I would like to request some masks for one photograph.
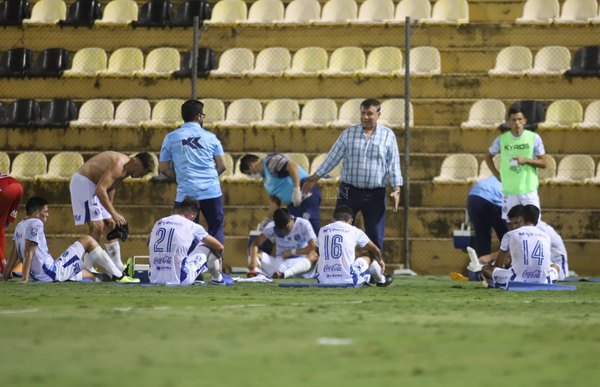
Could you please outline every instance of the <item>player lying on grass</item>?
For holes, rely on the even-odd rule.
[[[98,265],[120,283],[134,283],[140,281],[124,275],[121,269],[117,267],[107,254],[91,236],[84,236],[67,248],[58,259],[54,260],[48,249],[44,226],[49,215],[48,202],[42,197],[31,197],[26,204],[26,210],[27,218],[19,223],[14,231],[13,245],[9,260],[4,272],[4,279],[8,279],[17,259],[23,261],[23,266],[21,283],[27,283],[30,279],[40,282],[51,282],[80,281],[84,279],[96,279],[96,275],[89,270],[94,265]]]
[[[283,278],[290,278],[298,276],[305,278],[310,278],[314,277],[313,265],[317,262],[316,243],[317,238],[309,221],[305,219],[292,216],[286,208],[279,208],[273,212],[273,220],[267,224],[260,234],[252,243],[249,248],[249,277],[259,274],[278,279]],[[275,239],[275,256],[270,255],[266,252],[260,251],[259,247],[268,239]]]
[[[553,264],[557,265],[560,269],[558,273],[558,281],[563,280],[567,277],[569,272],[567,251],[563,240],[553,227],[543,221],[539,220],[536,227],[547,234],[551,240],[551,254],[550,259]],[[474,249],[468,247],[467,252],[469,256],[470,262],[467,268],[470,272],[479,272],[483,265],[493,263],[498,256],[498,252],[496,252],[478,257]],[[514,229],[520,226],[518,214],[522,211],[523,205],[517,205],[509,209],[507,226],[509,231]],[[456,280],[469,280],[459,273],[451,273],[450,277]]]
[[[506,233],[501,242],[500,250],[494,264],[485,265],[482,269],[482,274],[490,286],[505,288],[510,281],[545,284],[550,284],[558,278],[559,267],[551,262],[550,257],[550,237],[544,232],[536,227],[541,212],[535,205],[525,205],[518,211],[513,212],[509,222],[516,222],[516,228]]]
[[[317,265],[317,279],[319,283],[330,284],[351,284],[357,288],[373,279],[378,286],[388,286],[393,280],[393,276],[384,276],[385,264],[382,258],[380,249],[371,241],[363,231],[352,225],[353,219],[353,210],[346,206],[338,206],[334,212],[334,222],[321,228],[318,237],[319,257]],[[355,257],[355,249],[357,245],[365,247],[373,258],[367,256]]]
[[[217,239],[208,234],[202,226],[193,221],[199,214],[200,207],[199,202],[187,196],[178,207],[174,209],[174,214],[163,218],[157,221],[152,229],[149,241],[149,251],[150,263],[149,278],[151,283],[170,285],[191,285],[202,274],[209,270],[212,277],[210,284],[215,285],[233,285],[233,280],[221,272],[224,247]]]

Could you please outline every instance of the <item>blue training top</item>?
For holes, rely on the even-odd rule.
[[[495,176],[491,176],[479,181],[473,185],[468,194],[469,196],[471,195],[478,196],[496,205],[501,207],[503,205],[503,201],[502,184]]]
[[[293,182],[291,176],[283,177],[283,178],[274,176],[269,170],[265,159],[262,160],[264,173],[263,184],[269,195],[277,198],[287,205],[291,204],[292,202]],[[298,165],[300,181],[309,175],[303,168]]]
[[[166,136],[161,147],[159,162],[173,161],[177,180],[177,192],[176,201],[183,201],[186,196],[201,200],[220,197],[222,193],[214,158],[225,154],[218,138],[212,133],[202,128],[197,122],[188,122]]]

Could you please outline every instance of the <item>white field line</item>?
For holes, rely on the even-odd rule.
[[[0,310],[0,314],[5,315],[21,314],[28,313],[35,313],[39,312],[39,309],[35,308],[30,308],[32,309],[28,309],[8,310]]]

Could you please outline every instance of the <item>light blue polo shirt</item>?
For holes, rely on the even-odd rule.
[[[223,148],[218,138],[212,133],[202,128],[197,122],[188,122],[166,136],[161,147],[159,162],[173,162],[177,181],[177,190],[176,201],[183,201],[186,195],[198,200],[210,199],[222,196],[222,192],[214,159],[215,156],[220,156],[224,154]]]
[[[468,194],[470,197],[471,195],[480,197],[497,206],[502,207],[503,203],[503,199],[502,186],[501,182],[494,176],[491,176],[479,181],[473,185]]]

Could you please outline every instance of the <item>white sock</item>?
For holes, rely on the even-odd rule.
[[[370,273],[377,283],[385,283],[385,277],[383,273],[382,274],[382,269],[378,262],[374,260],[373,260],[369,268]]]
[[[122,262],[121,258],[120,245],[118,241],[113,241],[111,242],[107,242],[105,245],[106,251],[108,254],[110,258],[114,263],[122,271],[125,267]]]
[[[118,268],[107,253],[107,252],[103,250],[99,245],[89,253],[90,258],[92,259],[92,263],[96,262],[109,273],[116,277],[122,277],[123,275],[122,269]]]
[[[85,253],[82,260],[83,264],[83,265],[82,269],[86,269],[88,270],[93,269],[93,264],[94,260],[92,259],[88,253]]]
[[[311,267],[311,262],[306,258],[302,258],[290,268],[284,271],[284,278],[290,278],[308,271]]]
[[[223,278],[221,272],[221,260],[217,256],[212,253],[208,254],[207,262],[207,266],[213,280],[218,282],[222,281]]]

